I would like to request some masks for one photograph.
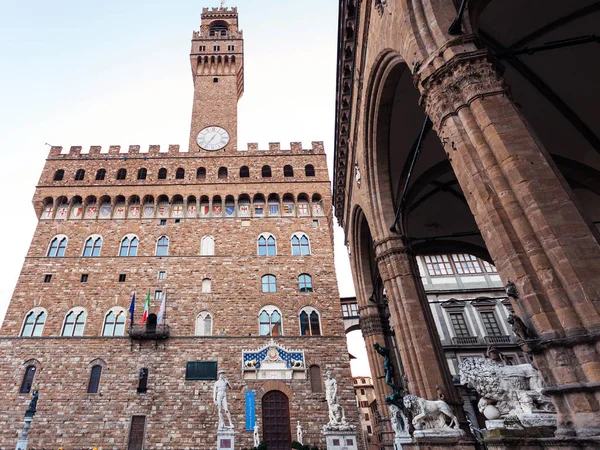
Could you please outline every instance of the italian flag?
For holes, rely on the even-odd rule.
[[[144,307],[141,324],[143,327],[146,322],[149,314],[150,300],[150,292],[148,292],[145,302]]]

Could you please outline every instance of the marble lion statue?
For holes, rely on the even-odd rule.
[[[449,405],[445,402],[441,400],[436,400],[432,401],[421,398],[414,395],[409,394],[404,396],[404,405],[406,409],[412,412],[413,416],[413,425],[417,430],[422,429],[437,429],[450,428],[459,429],[459,424],[457,418],[452,412]],[[446,418],[450,419],[450,424],[446,424]]]

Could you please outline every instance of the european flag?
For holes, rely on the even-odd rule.
[[[129,309],[130,317],[130,326],[133,327],[134,319],[135,304],[135,300],[136,292],[134,291]]]

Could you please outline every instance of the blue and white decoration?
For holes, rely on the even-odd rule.
[[[269,379],[289,379],[296,378],[293,373],[295,371],[305,371],[306,368],[304,350],[292,350],[288,349],[271,339],[269,343],[255,350],[244,350],[242,353],[242,370],[246,378]]]

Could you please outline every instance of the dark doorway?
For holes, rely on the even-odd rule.
[[[146,416],[132,416],[132,418],[129,436],[128,450],[142,450],[143,448],[145,426]]]
[[[279,391],[270,391],[263,396],[262,401],[263,433],[263,438],[266,443],[269,450],[278,449],[289,450],[291,447],[291,441],[289,411],[289,404],[288,397],[283,393]]]

